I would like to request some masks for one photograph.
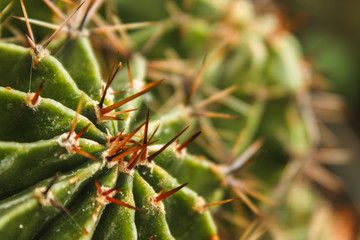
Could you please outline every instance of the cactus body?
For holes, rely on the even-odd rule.
[[[171,212],[172,205],[166,206],[160,201],[157,205],[150,201],[160,189],[157,182],[145,181],[137,172],[137,167],[130,173],[122,172],[116,161],[114,168],[108,169],[104,155],[107,148],[105,144],[113,130],[103,131],[106,125],[89,120],[95,116],[96,104],[101,98],[92,89],[92,85],[82,85],[91,87],[81,92],[72,78],[72,64],[69,72],[55,59],[49,56],[41,60],[32,71],[34,79],[45,79],[44,94],[35,107],[28,106],[26,89],[31,65],[31,57],[28,50],[9,44],[2,44],[4,58],[17,59],[17,69],[6,75],[8,79],[2,79],[1,96],[3,117],[1,121],[1,138],[2,172],[1,176],[8,185],[2,189],[1,235],[14,239],[28,239],[36,237],[43,239],[91,239],[98,224],[105,230],[98,235],[107,234],[107,228],[111,227],[113,219],[108,219],[109,225],[104,225],[101,221],[103,212],[108,204],[99,202],[95,186],[89,179],[99,174],[105,176],[99,180],[101,187],[112,188],[116,186],[118,175],[122,175],[119,187],[125,186],[124,191],[129,195],[123,199],[130,205],[137,206],[145,211],[134,214],[135,210],[119,206],[118,213],[127,217],[127,234],[122,235],[118,229],[111,229],[117,233],[116,239],[146,239],[155,235],[165,239],[173,239],[172,232],[180,239],[185,238],[183,229],[190,226],[198,228],[201,238],[209,238],[217,232],[209,213],[197,213],[192,208],[196,203],[197,195],[190,190],[181,190],[173,196],[175,206],[178,202],[180,212],[187,211],[189,215],[188,219],[173,213],[172,218],[166,218]],[[65,138],[75,116],[76,101],[84,96],[84,112],[88,112],[90,116],[78,115],[75,132],[79,132],[89,124],[80,141],[73,143],[84,151],[97,157],[98,162],[91,163],[92,170],[88,173],[81,173],[87,169],[81,166],[79,173],[70,174],[66,179],[75,178],[74,183],[59,179],[46,195],[52,195],[54,200],[69,209],[69,216],[63,213],[51,204],[44,205],[36,194],[37,189],[46,187],[46,182],[36,183],[52,176],[57,172],[69,170],[88,160],[84,157],[68,150],[66,141],[70,140]],[[156,171],[165,181],[161,186],[168,189],[177,185],[176,181]],[[79,81],[88,77],[93,79],[92,74],[81,68],[83,76],[78,77]],[[80,185],[79,183],[84,174],[89,183]],[[83,92],[92,93],[93,100]],[[104,219],[112,212],[105,211]],[[143,171],[154,167],[148,165]],[[63,88],[61,81],[64,81],[64,86],[73,86]],[[19,62],[26,57],[27,61]],[[81,58],[89,58],[88,54]],[[117,126],[116,122],[109,125]],[[77,223],[74,228],[73,220]],[[37,81],[31,83],[36,86]],[[71,189],[77,186],[76,191]],[[79,191],[83,192],[76,196]],[[59,186],[64,182],[64,186]]]
[[[11,239],[218,239],[218,228],[209,209],[211,204],[227,198],[241,200],[257,215],[261,214],[244,193],[259,199],[264,199],[248,185],[238,179],[239,172],[259,149],[261,141],[254,142],[258,136],[269,140],[265,146],[280,155],[291,153],[303,154],[309,151],[312,145],[307,122],[303,118],[300,104],[295,100],[305,92],[304,74],[300,61],[300,49],[291,35],[281,29],[280,24],[272,13],[261,15],[255,14],[254,5],[248,1],[184,1],[184,7],[177,1],[153,1],[156,11],[149,11],[119,0],[107,2],[87,25],[85,20],[93,1],[82,6],[77,20],[66,22],[66,36],[60,36],[49,46],[50,52],[39,45],[33,49],[11,43],[0,42],[0,181],[4,183],[0,189],[0,236]],[[105,39],[91,35],[97,30],[85,29],[102,24],[110,9],[119,12],[125,22],[136,21],[158,21],[141,29],[129,30],[120,29],[118,34],[107,30],[101,33]],[[264,168],[256,164],[253,171],[273,183],[277,173],[285,164],[280,161],[273,161]],[[197,128],[204,130],[203,139],[183,150],[180,144],[186,141]],[[116,68],[117,62],[109,69],[117,50],[127,69]],[[238,205],[226,210],[224,215],[237,211],[246,218],[249,214]],[[60,10],[72,8],[60,1],[56,5]],[[138,0],[136,4],[147,6],[147,1]],[[199,63],[206,55],[207,59],[199,69]],[[200,78],[204,87],[197,92]],[[49,12],[38,18],[49,19]],[[188,78],[195,78],[194,83],[187,82]],[[33,97],[41,90],[39,99]],[[233,115],[243,120],[234,120]],[[236,198],[229,191],[234,190]]]
[[[47,55],[34,62],[34,51],[13,44],[1,43],[0,49],[1,67],[1,112],[5,114],[1,119],[0,141],[1,169],[0,178],[7,183],[1,190],[0,235],[9,239],[147,239],[155,237],[161,239],[208,239],[217,234],[217,229],[208,211],[198,212],[195,207],[200,196],[186,187],[175,193],[172,200],[155,201],[156,193],[165,188],[167,192],[181,184],[145,158],[130,168],[127,164],[131,159],[123,158],[120,162],[108,160],[112,139],[119,134],[118,127],[125,127],[127,132],[136,126],[135,119],[137,114],[129,114],[128,118],[121,122],[108,120],[104,121],[99,118],[99,103],[102,97],[102,81],[100,68],[89,40],[83,36],[65,40],[60,48],[53,50],[55,57]],[[138,57],[134,57],[135,61],[133,65],[135,86],[130,89],[126,79],[117,80],[112,87],[123,92],[114,98],[116,102],[141,91],[143,85],[144,77],[137,68]],[[44,80],[44,85],[39,99],[31,106],[33,94]],[[142,97],[135,98],[128,103],[134,108],[142,105]],[[133,137],[124,142],[124,146],[129,144],[144,141]],[[76,111],[80,98],[83,103],[82,112],[77,116]],[[93,160],[76,152],[75,148],[93,156]],[[106,97],[102,108],[112,105],[113,101]],[[74,133],[68,135],[72,121],[76,118]],[[75,139],[74,134],[86,129],[81,138]],[[52,178],[57,172],[61,172],[61,177],[52,183]],[[143,152],[146,147],[134,151],[134,156]],[[116,205],[117,200],[127,206]],[[93,179],[99,179],[97,187]],[[116,153],[127,152],[120,149]],[[149,134],[155,129],[150,127]],[[185,230],[192,227],[191,231]]]

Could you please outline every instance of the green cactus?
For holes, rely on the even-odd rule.
[[[177,1],[153,1],[154,12],[146,8],[147,1],[108,1],[100,8],[99,1],[85,1],[75,7],[65,1],[54,2],[45,1],[31,7],[28,1],[11,2],[1,13],[2,19],[10,13],[26,14],[25,5],[32,19],[32,12],[40,12],[34,16],[44,22],[36,22],[25,17],[26,24],[13,20],[5,21],[2,27],[2,37],[4,41],[0,43],[0,140],[0,179],[4,185],[0,188],[0,236],[6,239],[218,239],[219,231],[209,207],[237,199],[242,200],[256,215],[243,211],[240,216],[251,219],[261,214],[245,193],[271,203],[245,182],[240,181],[238,172],[258,151],[262,144],[259,136],[267,139],[265,146],[278,154],[296,153],[300,155],[310,150],[313,144],[308,124],[296,99],[304,93],[305,85],[299,46],[290,34],[282,29],[273,11],[263,15],[255,15],[255,5],[247,1],[226,1],[228,6],[220,1],[184,1],[184,7]],[[262,174],[272,184],[278,180],[278,171],[285,166],[284,162],[272,161],[273,165],[267,164],[266,172],[256,163],[252,169],[253,173]],[[41,45],[34,40],[49,34],[48,30],[31,31],[25,24],[52,26],[47,22],[60,17],[61,26]],[[5,42],[18,27],[27,32],[28,47]],[[214,206],[214,211],[228,214],[243,204],[238,200],[234,206]],[[233,229],[230,238],[238,236],[245,228]],[[200,133],[190,134],[199,128],[204,132],[197,141],[189,145]],[[126,66],[127,71],[117,62],[116,51]],[[67,19],[62,11],[73,10]],[[124,24],[113,15],[117,10]],[[106,21],[112,22],[108,27],[104,25]],[[108,29],[111,24],[116,31]]]

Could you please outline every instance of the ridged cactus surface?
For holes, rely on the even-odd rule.
[[[148,115],[145,121],[136,123],[136,113],[123,114],[126,118],[120,120],[114,110],[120,107],[124,110],[136,110],[142,106],[142,95],[161,83],[158,81],[145,85],[145,76],[141,76],[146,61],[143,57],[134,55],[131,59],[133,65],[139,64],[133,73],[134,77],[130,87],[128,78],[120,79],[125,87],[117,90],[123,91],[114,100],[108,97],[110,84],[120,67],[118,66],[107,82],[103,83],[99,64],[96,59],[94,51],[88,38],[80,36],[66,38],[59,48],[53,50],[58,57],[54,57],[43,45],[36,45],[31,49],[8,43],[1,43],[1,111],[3,115],[1,119],[1,179],[6,183],[1,190],[1,198],[0,235],[5,239],[149,239],[209,239],[217,235],[216,226],[205,205],[205,200],[194,191],[202,181],[206,183],[205,179],[195,184],[192,190],[176,179],[177,171],[185,168],[196,172],[209,174],[216,182],[220,181],[221,175],[211,170],[210,164],[199,164],[183,151],[176,150],[169,138],[178,138],[165,133],[167,126],[163,127],[159,133],[168,136],[160,145],[153,146],[157,140],[149,135],[155,133]],[[179,152],[158,165],[153,161],[166,158],[160,153],[168,147]],[[169,174],[166,168],[172,169],[174,177]],[[30,42],[36,41],[30,32]],[[165,171],[159,166],[165,165]],[[167,161],[176,165],[170,166]],[[151,146],[156,150],[147,149]],[[137,124],[136,129],[130,129]]]
[[[274,200],[279,202],[287,188],[276,187],[273,201],[258,192],[258,183],[248,174],[240,174],[246,164],[259,157],[258,152],[263,142],[270,153],[262,155],[251,171],[263,177],[271,189],[279,179],[279,171],[285,167],[284,155],[303,156],[317,143],[316,130],[309,117],[305,72],[301,60],[300,49],[295,39],[282,27],[280,19],[273,11],[261,13],[260,6],[249,1],[152,1],[84,1],[80,3],[44,0],[35,3],[28,1],[12,1],[2,9],[1,16],[20,15],[15,19],[10,17],[3,22],[0,49],[0,181],[0,239],[219,239],[219,233],[226,239],[233,239],[241,234],[249,234],[242,223],[272,212],[271,208],[263,206],[263,213],[252,203],[249,196],[275,206]],[[49,35],[40,44],[36,39]],[[224,227],[224,222],[231,222],[231,227]]]

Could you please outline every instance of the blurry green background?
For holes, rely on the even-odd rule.
[[[277,0],[280,6],[291,20],[294,27],[293,31],[298,37],[302,43],[305,54],[312,62],[316,70],[331,80],[333,90],[344,96],[351,110],[359,116],[360,108],[359,104],[360,98],[360,1],[356,0],[349,0],[345,1],[337,0]]]
[[[358,186],[360,179],[359,170],[360,172],[360,143],[359,139],[360,133],[360,51],[360,0],[349,0],[345,1],[337,0],[276,0],[294,28],[291,29],[301,42],[304,49],[305,56],[311,61],[315,70],[329,79],[332,87],[332,91],[339,93],[346,100],[345,111],[346,115],[351,127],[342,125],[332,126],[332,129],[341,142],[341,147],[350,148],[353,155],[351,163],[348,165],[332,167],[333,171],[340,175],[344,182],[348,193],[360,210],[360,192]]]

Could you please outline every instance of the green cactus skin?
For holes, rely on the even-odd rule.
[[[216,227],[211,217],[209,212],[204,212],[201,205],[204,201],[196,193],[189,189],[185,188],[175,193],[172,198],[164,199],[164,205],[165,209],[168,209],[166,213],[166,219],[170,229],[175,239],[205,239],[216,234]],[[150,183],[157,192],[163,189],[170,189],[179,185],[177,181],[168,174],[162,168],[155,166],[150,171],[148,168],[140,167],[139,172],[148,183]]]
[[[86,29],[78,29],[70,24],[70,34],[49,46],[51,52],[36,62],[33,49],[0,41],[0,181],[4,183],[0,189],[0,236],[6,239],[74,239],[218,239],[218,230],[213,217],[206,204],[229,198],[228,187],[234,178],[231,159],[245,153],[258,136],[269,138],[278,147],[293,150],[300,154],[309,150],[310,146],[307,126],[296,108],[298,103],[291,100],[304,90],[303,73],[300,64],[300,50],[295,40],[288,34],[273,36],[277,29],[272,15],[256,18],[250,1],[238,1],[248,12],[236,5],[228,18],[219,1],[194,1],[192,8],[180,8],[179,1],[170,1],[183,19],[190,19],[195,24],[181,23],[161,1],[154,1],[157,11],[128,7],[127,1],[109,1],[100,14],[108,8],[119,11],[124,21],[161,20],[151,26],[128,33],[131,49],[121,52],[131,66],[132,84],[128,80],[128,73],[124,68],[116,75],[104,99],[103,106],[98,105],[104,95],[106,82],[103,78],[107,71],[111,46],[108,42],[95,43]],[[243,117],[243,121],[221,119],[205,120],[196,117],[197,106],[195,100],[178,102],[158,115],[151,103],[161,98],[160,81],[150,83],[151,93],[144,89],[150,77],[152,61],[166,58],[169,48],[181,58],[199,62],[208,54],[203,80],[207,93],[197,92],[199,98],[213,94],[217,88],[237,87],[233,95],[217,101],[221,103],[215,106],[219,112]],[[178,135],[187,125],[192,125],[180,139],[184,142],[190,131],[207,124],[222,133],[220,144],[207,133],[205,138],[212,152],[194,145],[180,151],[176,142]],[[110,112],[138,109],[120,116],[123,120],[108,120],[110,113],[103,110],[119,102],[123,103]],[[169,191],[185,183],[189,184],[162,201],[154,201],[161,191]],[[223,26],[241,36],[241,41],[236,37],[231,41],[219,30]],[[42,83],[43,86],[39,99],[33,107],[29,102]],[[166,68],[161,74],[180,75],[182,80],[188,78],[185,72],[174,72]],[[164,31],[149,49],[143,47],[160,30]],[[117,155],[136,148],[135,152],[118,161],[113,160]],[[275,173],[266,171],[264,178],[271,179]],[[61,176],[47,189],[57,172]],[[70,132],[73,119],[77,119],[74,132]],[[167,89],[184,91],[175,84]],[[145,116],[149,107],[152,111],[150,119]],[[79,140],[74,136],[86,128]],[[83,106],[79,114],[76,112],[81,101]],[[273,131],[283,133],[281,140]],[[273,109],[282,113],[274,116]],[[192,154],[192,150],[206,157]],[[241,141],[236,144],[240,131]],[[43,18],[49,20],[48,11]],[[101,188],[94,184],[95,178]],[[111,151],[122,144],[121,148]]]
[[[1,189],[0,198],[8,197],[46,178],[52,177],[52,173],[57,171],[61,172],[66,171],[78,166],[87,160],[79,155],[69,154],[67,150],[60,146],[56,139],[44,140],[31,143],[5,142],[0,142],[1,162],[1,181],[7,182],[7,187]],[[104,150],[104,146],[87,139],[79,139],[80,143],[81,149],[91,154],[103,151]],[[27,169],[19,175],[18,169]]]
[[[47,228],[43,234],[42,233],[40,239],[91,239],[99,220],[105,207],[105,204],[99,203],[97,200],[97,191],[93,185],[89,185],[79,193],[79,197],[77,202],[72,205],[69,209],[72,218],[76,223],[87,231],[87,234],[84,234],[78,226],[74,226],[74,223],[68,219],[68,216],[60,216],[54,220],[53,224]],[[116,183],[118,172],[115,166],[107,172],[99,181],[100,186],[105,187],[110,189],[114,187]]]
[[[131,209],[126,208],[113,204],[109,204],[105,209],[103,214],[94,234],[94,239],[115,239],[119,238],[119,231],[121,234],[120,238],[125,239],[137,239],[137,229],[135,221],[135,211]],[[133,193],[134,177],[123,173],[119,173],[118,180],[116,185],[121,187],[122,191],[116,197],[116,198],[129,204],[135,206],[134,194]]]
[[[45,204],[41,205],[38,198],[43,198],[42,194],[37,193],[39,189],[41,190],[49,184],[51,179],[37,183],[36,185],[35,185],[27,189],[1,201],[0,206],[1,213],[0,222],[0,228],[1,236],[7,239],[31,239],[53,218],[62,212],[50,204],[46,205]],[[92,163],[84,166],[78,170],[67,175],[63,175],[51,188],[51,198],[55,200],[64,206],[67,206],[84,186],[99,169],[101,164],[99,163]],[[76,178],[76,182],[69,181],[75,177]]]
[[[176,188],[180,184],[165,172],[155,173],[163,178],[162,183],[148,181],[149,176],[145,179],[137,172],[158,168],[154,166],[137,166],[132,170],[125,170],[122,163],[113,162],[111,167],[107,164],[106,155],[110,145],[110,138],[119,135],[117,128],[126,128],[126,133],[136,125],[134,120],[138,114],[129,114],[128,119],[122,122],[99,120],[98,105],[102,96],[101,88],[102,84],[100,69],[88,38],[84,37],[66,40],[64,44],[53,51],[56,58],[48,54],[37,62],[33,62],[31,50],[20,46],[4,43],[0,43],[1,73],[0,87],[1,111],[5,115],[1,120],[0,141],[1,168],[0,179],[7,183],[1,190],[0,231],[1,236],[10,239],[148,239],[155,236],[160,239],[209,239],[217,234],[216,227],[208,211],[197,212],[193,209],[197,203],[197,194],[186,187],[173,195],[171,204],[153,201],[160,186]],[[115,80],[113,86],[115,90],[122,90],[122,93],[115,97],[116,102],[139,92],[144,84],[145,62],[143,57],[134,55],[131,62],[135,86],[130,88],[125,78]],[[123,191],[110,196],[138,209],[136,210],[117,205],[99,197],[99,193],[92,180],[98,178],[101,189],[117,187]],[[171,134],[164,128],[172,128],[174,123],[170,122],[160,129],[157,137],[167,136],[161,141],[164,145]],[[33,96],[29,93],[34,91],[44,82],[40,98],[33,107],[29,102]],[[70,127],[76,116],[75,134],[86,128],[80,139],[76,140],[73,135],[68,135]],[[143,101],[141,96],[130,101],[125,107],[139,108]],[[73,148],[78,148],[97,159],[97,162],[75,152]],[[56,172],[62,172],[62,176],[46,190]],[[79,117],[75,111],[81,98],[83,102],[83,108]],[[112,104],[112,100],[105,98],[103,109]],[[155,127],[149,126],[149,134],[154,131]],[[183,216],[182,212],[192,214]],[[175,206],[179,207],[175,210],[170,210]],[[177,128],[173,128],[172,133],[176,132]],[[190,231],[185,229],[196,227]]]
[[[149,200],[155,196],[155,192],[152,187],[155,183],[144,180],[136,171],[121,181],[125,177],[119,178],[119,188],[125,187],[125,194],[132,197],[128,199],[124,195],[122,199],[130,200],[128,204],[143,209],[148,209],[143,213],[117,206],[115,210],[119,213],[114,216],[113,212],[105,211],[103,224],[101,215],[108,205],[97,202],[96,189],[92,182],[80,185],[75,189],[64,180],[59,180],[49,191],[57,202],[69,209],[69,214],[62,213],[52,205],[44,206],[34,197],[35,186],[39,186],[38,181],[50,177],[59,171],[66,171],[84,162],[86,158],[70,151],[66,146],[66,137],[70,126],[76,114],[75,111],[63,105],[66,101],[59,102],[51,98],[51,94],[46,98],[41,98],[35,107],[28,106],[26,100],[27,93],[14,89],[26,90],[25,84],[14,84],[10,87],[4,88],[11,81],[5,79],[0,94],[3,104],[1,109],[5,117],[0,120],[2,125],[1,132],[1,162],[2,170],[0,178],[9,184],[10,188],[1,189],[3,207],[0,215],[1,232],[10,239],[29,239],[33,238],[46,239],[91,239],[98,224],[104,229],[111,228],[114,233],[98,230],[94,236],[102,237],[106,234],[113,235],[117,234],[116,238],[125,239],[146,239],[155,235],[163,239],[173,239],[171,232],[179,234],[177,228],[183,225],[180,232],[184,232],[185,227],[196,226],[201,238],[207,239],[216,234],[216,228],[208,212],[197,214],[206,218],[197,217],[188,219],[176,216],[187,221],[181,224],[171,219],[167,219],[166,214],[171,215],[171,210],[174,206],[165,204],[165,209],[160,209]],[[108,169],[102,155],[106,152],[107,148],[105,144],[109,138],[108,133],[101,131],[102,125],[91,122],[86,116],[79,115],[77,119],[75,132],[79,132],[89,125],[79,141],[82,150],[97,157],[99,160],[91,165],[100,173]],[[55,58],[49,56],[40,60],[33,70],[35,76],[42,72],[42,79],[49,79],[56,72],[62,72],[65,79],[73,85],[74,96],[86,96],[76,86],[70,75]],[[116,162],[111,171],[99,180],[102,187],[113,188],[116,184],[119,175],[124,175]],[[30,53],[21,48],[10,44],[2,44],[2,49],[6,49],[2,56],[10,55],[14,59],[14,52],[21,53],[19,58],[23,59]],[[181,199],[177,200],[179,192],[172,197],[175,205],[179,203],[180,209],[192,209],[195,204],[194,200],[183,205]],[[44,82],[48,89],[60,87],[56,79]],[[121,227],[114,229],[111,218],[126,218],[125,222],[117,220]],[[71,174],[67,178],[83,176],[87,168],[80,168],[79,173]],[[165,187],[176,187],[171,177],[166,175],[166,181],[170,181]],[[194,199],[191,189],[181,194]],[[13,73],[15,79],[21,79],[20,70]],[[90,107],[84,110],[94,111],[92,100],[88,100]],[[34,231],[34,225],[27,224],[28,220],[33,224],[43,221]],[[96,171],[92,169],[86,176],[87,181]],[[27,62],[21,72],[25,73],[31,63]],[[122,228],[126,229],[124,236],[118,231]],[[27,172],[23,175],[18,169],[23,169]],[[149,167],[140,167],[144,172]],[[67,96],[71,96],[72,92],[68,90]],[[198,239],[196,233],[193,238],[186,239]],[[87,103],[87,96],[84,100],[85,107]],[[41,186],[46,186],[47,179]],[[64,182],[63,188],[58,187]],[[86,229],[86,235],[82,229]],[[142,103],[137,99],[138,104]],[[44,210],[49,209],[50,213]]]

